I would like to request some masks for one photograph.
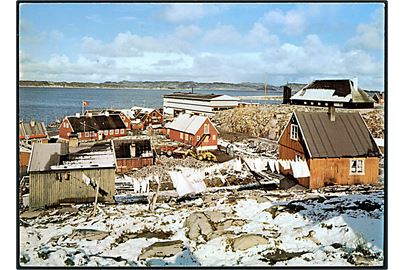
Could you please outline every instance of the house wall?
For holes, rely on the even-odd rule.
[[[131,130],[131,120],[128,116],[123,113],[120,113],[120,116],[125,125],[127,130]]]
[[[69,139],[69,135],[73,132],[73,130],[68,120],[64,119],[61,124],[59,130],[59,138],[67,140]],[[98,132],[94,131],[93,133],[91,131],[87,132],[77,132],[79,141],[89,141],[100,140],[98,134]],[[126,136],[126,130],[124,129],[118,129],[118,134],[116,134],[116,130],[114,128],[112,136],[111,134],[111,130],[107,130],[107,134],[105,134],[105,130],[101,130],[99,131],[103,133],[101,140],[105,140],[117,137],[121,137]],[[67,123],[68,127],[67,128],[65,124],[63,123]],[[129,127],[131,126],[129,123]]]
[[[32,152],[20,151],[19,154],[19,176],[21,177],[27,175],[27,173],[28,165],[31,153]]]
[[[109,193],[105,196],[102,196],[99,192],[98,199],[99,202],[114,202],[113,196],[115,195],[115,168],[107,168],[105,169],[72,170],[64,172],[60,171],[44,172],[34,172],[30,173],[30,180],[29,184],[30,188],[30,194],[29,198],[30,202],[30,208],[33,209],[59,205],[61,203],[79,203],[94,202],[96,190],[85,184],[82,179],[82,173],[85,173],[90,178],[99,182],[99,187]],[[64,176],[67,172],[70,176],[69,180],[65,180]]]
[[[294,160],[295,160],[296,155],[300,155],[302,159],[306,159],[308,158],[308,154],[306,152],[304,148],[304,143],[300,129],[298,135],[298,140],[294,140],[290,138],[291,128],[291,121],[290,121],[287,126],[284,132],[281,136],[279,140],[279,159]],[[292,123],[296,123],[294,118]]]
[[[365,158],[365,175],[350,175],[350,158],[322,158],[310,159],[308,154],[304,147],[304,142],[300,131],[299,129],[298,140],[293,140],[290,138],[291,124],[291,120],[284,131],[279,140],[279,159],[294,160],[297,155],[301,156],[301,158],[307,160],[311,176],[304,178],[298,178],[297,180],[299,184],[312,189],[322,187],[329,184],[343,185],[364,184],[377,184],[379,173],[379,157],[369,157]],[[282,174],[287,175],[292,175],[292,169],[286,170],[280,168]],[[296,119],[292,119],[294,124]]]
[[[124,158],[116,159],[117,161],[117,172],[123,173],[135,168],[140,168],[153,165],[153,157],[141,157],[137,158]]]
[[[379,157],[365,157],[364,175],[350,175],[350,158],[318,158],[309,160],[309,167],[311,175],[310,179],[309,188],[319,188],[329,184],[343,185],[364,184],[377,184],[379,173]]]
[[[170,139],[176,141],[187,144],[192,146],[196,146],[197,142],[198,142],[197,137],[201,138],[204,134],[204,124],[208,124],[209,125],[209,129],[210,137],[204,140],[200,146],[199,148],[206,150],[212,150],[217,149],[218,139],[218,133],[212,124],[207,118],[206,120],[201,126],[198,130],[195,135],[189,134],[187,134],[188,138],[187,140],[186,137],[186,133],[175,130],[168,129],[168,134]],[[181,133],[183,134],[182,137],[184,138],[181,138]]]

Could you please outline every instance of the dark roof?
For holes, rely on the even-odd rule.
[[[119,129],[126,128],[126,127],[119,114],[110,114],[109,116],[103,115],[96,115],[91,117],[87,116],[83,116],[77,117],[72,116],[68,117],[68,119],[74,131],[74,132],[95,131],[104,130]]]
[[[19,136],[22,137],[28,136],[32,137],[36,137],[40,136],[47,137],[47,132],[45,126],[43,122],[37,122],[32,120],[28,123],[20,122],[19,125]]]
[[[151,144],[149,139],[128,139],[124,140],[115,140],[113,141],[116,158],[130,158],[131,156],[130,147],[132,144],[135,145],[136,153],[136,157],[140,157],[144,151],[151,151]]]
[[[335,121],[330,121],[327,112],[294,112],[302,133],[304,141],[312,158],[321,157],[347,157],[370,156],[379,156],[380,152],[373,138],[361,116],[358,112],[354,113],[335,113]]]
[[[174,92],[176,93],[169,94],[162,96],[165,98],[187,99],[198,100],[210,100],[214,98],[222,96],[223,95],[215,94],[201,94],[193,93],[185,92],[187,93],[181,92]]]
[[[335,90],[334,95],[344,97],[351,93],[351,81],[346,79],[344,80],[316,80],[305,86],[303,89],[333,89]]]

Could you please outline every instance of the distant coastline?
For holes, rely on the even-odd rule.
[[[171,91],[182,90],[187,90],[191,91],[192,89],[197,90],[231,90],[235,91],[239,90],[244,91],[264,91],[264,83],[225,83],[221,82],[203,83],[189,81],[185,82],[173,81],[158,81],[154,82],[150,81],[142,82],[133,82],[129,81],[97,83],[83,82],[63,82],[41,81],[31,81],[21,80],[19,83],[19,87],[34,88],[66,88],[70,89],[74,88],[83,89],[112,89],[157,90]],[[281,87],[269,85],[266,86],[267,91],[277,92],[281,91]]]

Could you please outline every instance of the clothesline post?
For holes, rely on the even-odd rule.
[[[92,216],[96,215],[97,209],[98,194],[99,192],[99,184],[97,180],[96,181],[96,192],[94,206],[93,212]]]
[[[159,179],[158,184],[157,189],[155,193],[152,197],[152,199],[149,205],[149,210],[152,212],[154,212],[156,203],[160,188],[160,185],[161,179]]]

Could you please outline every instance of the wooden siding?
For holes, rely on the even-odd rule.
[[[290,138],[291,126],[291,121],[290,121],[287,126],[280,138],[279,141],[279,159],[295,160],[296,155],[297,155],[301,156],[304,160],[305,157],[307,160],[308,156],[304,147],[304,142],[302,138],[301,130],[299,128],[298,131],[298,140],[294,140]],[[296,123],[294,118],[292,122]]]
[[[141,157],[137,158],[123,158],[117,159],[117,172],[123,173],[128,171],[134,168],[140,168],[153,165],[153,157]]]
[[[197,138],[198,135],[200,139],[204,134],[204,124],[208,124],[209,126],[209,130],[210,136],[207,141],[205,139],[200,146],[204,147],[207,146],[217,146],[218,140],[218,133],[214,127],[208,119],[201,125],[201,126],[198,130],[195,135],[189,134],[175,130],[167,129],[170,139],[176,141],[194,146],[197,144],[198,141]],[[187,140],[186,141],[185,134],[189,135]],[[183,138],[181,140],[180,133],[182,133]],[[214,137],[215,134],[215,139]]]
[[[365,160],[364,171],[364,175],[350,175],[350,162],[351,158],[318,158],[309,160],[309,167],[311,175],[309,188],[319,188],[329,184],[343,185],[364,184],[377,184],[379,173],[379,157],[369,157],[363,159]]]
[[[28,165],[31,153],[29,152],[24,152],[20,151],[19,154],[19,177],[27,175],[27,173]]]
[[[59,205],[61,203],[79,203],[94,202],[96,190],[85,184],[82,179],[82,173],[83,173],[92,179],[99,181],[100,188],[109,193],[105,196],[101,196],[99,192],[98,201],[101,202],[114,202],[113,196],[115,195],[115,168],[109,169],[79,170],[73,170],[65,172],[52,172],[30,173],[30,208],[33,209]],[[69,180],[65,180],[64,176],[67,172],[70,176]]]

